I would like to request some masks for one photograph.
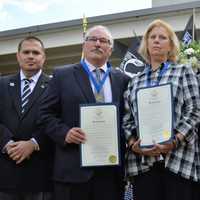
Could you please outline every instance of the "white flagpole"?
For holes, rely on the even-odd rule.
[[[192,41],[196,40],[195,39],[195,17],[196,19],[195,14],[195,8],[193,8],[193,22],[192,35]]]

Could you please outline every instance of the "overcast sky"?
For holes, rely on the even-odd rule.
[[[18,28],[49,23],[65,21],[82,18],[84,13],[88,17],[114,13],[124,12],[126,11],[137,10],[146,8],[150,8],[153,0],[0,0],[0,31],[8,30]]]

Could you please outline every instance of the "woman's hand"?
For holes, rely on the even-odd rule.
[[[141,148],[140,145],[141,141],[139,138],[137,141],[133,141],[129,143],[129,147],[131,144],[131,150],[136,153],[140,155],[151,156],[160,156],[161,153],[160,148],[155,145],[151,148]]]
[[[159,149],[160,153],[166,154],[170,151],[174,149],[176,146],[174,142],[172,141],[173,142],[162,144],[156,144],[154,145],[158,148],[156,149]]]

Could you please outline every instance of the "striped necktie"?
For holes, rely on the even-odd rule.
[[[22,114],[23,114],[29,101],[29,99],[31,92],[30,83],[33,81],[30,79],[24,79],[24,86],[22,92],[21,103],[22,111],[21,109]]]
[[[96,102],[102,103],[105,102],[104,91],[103,86],[99,92],[95,91],[94,95],[95,95]],[[97,67],[94,71],[96,78],[97,83],[99,84],[100,83],[102,78],[101,79],[101,74],[103,74],[103,70]]]

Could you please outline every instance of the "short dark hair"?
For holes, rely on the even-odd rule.
[[[20,52],[23,42],[26,41],[34,40],[39,42],[40,43],[43,50],[45,52],[44,44],[43,43],[38,37],[34,36],[28,36],[26,37],[19,42],[18,47],[18,52]]]

